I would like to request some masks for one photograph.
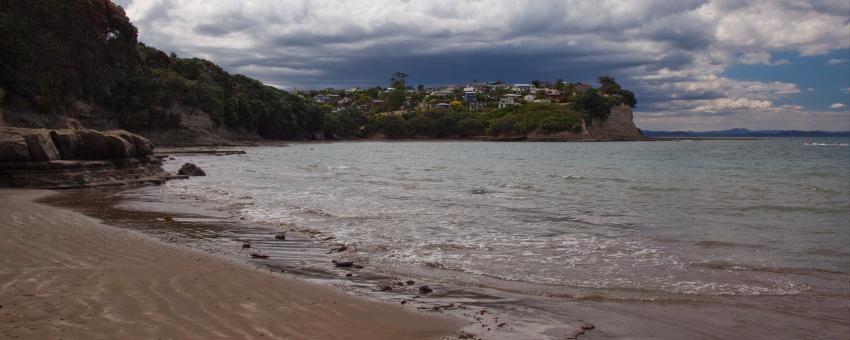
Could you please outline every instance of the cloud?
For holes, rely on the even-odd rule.
[[[841,103],[834,103],[830,105],[831,110],[832,109],[842,109],[848,107],[845,104]]]
[[[762,51],[760,52],[756,52],[746,53],[739,57],[739,61],[741,64],[752,65],[762,64],[765,65],[783,65],[791,63],[786,59],[775,60],[777,61],[772,60],[772,55],[768,52]]]
[[[849,61],[850,63],[850,59],[842,58],[838,59],[829,59],[827,63],[830,65],[836,65],[847,64]]]
[[[386,84],[393,71],[405,71],[414,83],[432,84],[462,82],[472,79],[518,81],[562,78],[568,81],[593,81],[599,75],[610,74],[638,94],[638,116],[650,111],[712,116],[725,112],[751,112],[777,108],[782,99],[802,93],[795,83],[745,81],[723,76],[734,65],[784,65],[790,61],[776,58],[777,53],[794,53],[804,56],[821,55],[833,50],[850,48],[850,17],[850,2],[830,0],[800,2],[791,0],[760,0],[740,2],[716,0],[642,1],[599,0],[595,2],[563,0],[540,0],[531,5],[521,0],[476,0],[441,2],[418,0],[397,1],[275,0],[233,1],[225,0],[119,0],[140,31],[140,40],[166,51],[211,59],[233,72],[243,73],[282,88],[346,87]]]

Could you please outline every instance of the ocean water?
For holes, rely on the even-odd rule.
[[[367,261],[370,267],[388,272],[435,277],[465,285],[471,283],[539,295],[564,295],[601,294],[613,298],[652,300],[677,296],[698,297],[814,296],[818,299],[846,299],[850,264],[850,150],[847,139],[819,139],[816,145],[806,145],[802,139],[738,140],[593,143],[387,142],[348,142],[295,144],[285,147],[250,147],[245,155],[219,157],[210,155],[182,156],[166,165],[173,172],[185,161],[197,163],[208,175],[141,190],[147,195],[188,196],[235,207],[237,216],[247,222],[315,231],[349,246],[349,256]]]
[[[326,232],[368,254],[375,261],[421,265],[512,280],[583,287],[632,288],[695,294],[787,294],[806,288],[792,281],[771,278],[740,281],[713,274],[718,270],[818,270],[848,272],[850,264],[850,149],[837,140],[829,145],[804,145],[800,139],[785,140],[612,143],[367,142],[310,144],[250,149],[247,155],[225,157],[197,156],[191,159],[211,175],[168,184],[167,190],[201,196],[213,201],[251,200],[239,213],[248,220],[289,224]]]

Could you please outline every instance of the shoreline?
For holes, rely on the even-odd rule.
[[[135,189],[143,189],[148,186],[102,189],[83,188],[60,192],[39,202],[77,212],[95,218],[119,229],[135,231],[158,242],[188,248],[256,270],[272,272],[277,276],[304,281],[326,287],[331,287],[368,300],[416,311],[420,314],[437,314],[463,321],[465,325],[461,330],[480,339],[497,340],[520,339],[553,339],[574,338],[596,327],[582,318],[583,313],[563,318],[537,306],[521,304],[505,310],[504,304],[523,300],[526,296],[477,285],[455,286],[437,278],[406,273],[381,271],[369,265],[367,260],[342,256],[341,260],[354,260],[356,264],[365,264],[366,268],[335,268],[331,261],[343,253],[328,251],[336,245],[337,240],[327,239],[313,230],[293,229],[286,225],[286,241],[274,240],[275,231],[285,230],[271,225],[254,225],[235,218],[227,207],[182,197],[151,199],[144,197],[127,197],[122,194]],[[423,295],[418,288],[424,285],[431,287],[435,292]],[[249,256],[253,253],[268,255],[268,259],[254,259]],[[241,249],[242,244],[251,244],[251,249]],[[654,323],[653,328],[659,329],[663,326]]]
[[[445,316],[416,313],[401,307],[353,296],[334,289],[239,264],[222,257],[159,241],[142,233],[104,224],[98,220],[72,211],[34,202],[56,192],[45,190],[1,189],[0,197],[0,220],[9,221],[0,226],[5,237],[0,243],[0,253],[3,264],[0,274],[0,335],[24,338],[141,338],[164,337],[189,338],[265,337],[274,338],[304,338],[392,339],[401,338],[431,339],[459,334],[461,321]]]
[[[197,201],[185,195],[167,196],[160,194],[136,196],[122,195],[131,188],[114,188],[113,195],[102,190],[73,190],[55,196],[48,203],[98,218],[120,229],[136,230],[165,243],[189,247],[261,270],[284,271],[283,276],[339,288],[349,293],[411,309],[451,315],[468,321],[464,330],[486,339],[554,339],[571,338],[584,331],[581,326],[596,326],[579,337],[585,339],[654,337],[663,339],[702,338],[725,338],[757,334],[758,324],[772,318],[786,318],[791,316],[767,307],[774,304],[787,305],[797,299],[793,296],[716,297],[683,295],[678,298],[655,300],[611,298],[608,291],[592,289],[582,294],[531,295],[517,286],[501,287],[483,282],[462,282],[405,270],[400,272],[371,267],[367,261],[365,269],[333,268],[329,260],[339,253],[327,254],[333,243],[345,240],[325,240],[321,234],[313,235],[314,230],[304,230],[287,233],[287,245],[270,239],[276,230],[292,230],[292,226],[253,226],[231,214],[239,210],[239,206],[228,207],[217,203]],[[268,259],[248,259],[249,253],[238,250],[243,242],[252,244],[251,251],[257,250],[272,256]],[[726,315],[746,313],[744,319],[749,326],[739,330]],[[820,320],[831,334],[844,332],[834,328],[834,322],[846,325],[846,320]],[[419,296],[416,288],[425,283],[436,289],[436,293]],[[394,283],[414,278],[416,285],[397,287]],[[162,220],[165,215],[174,218],[173,224],[165,225]],[[793,332],[799,335],[814,326],[810,324]],[[510,326],[503,328],[492,328],[504,322]],[[386,284],[393,289],[387,292],[380,290]],[[746,311],[751,309],[762,310],[757,315]]]

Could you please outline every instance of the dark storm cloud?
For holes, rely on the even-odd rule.
[[[394,71],[407,72],[413,84],[463,83],[474,79],[528,82],[534,79],[593,82],[599,75],[612,75],[639,95],[638,118],[642,111],[684,116],[776,108],[776,99],[800,93],[795,84],[776,82],[750,82],[722,77],[723,72],[733,64],[781,64],[771,59],[772,52],[793,51],[812,56],[834,49],[850,47],[847,1],[794,2],[789,0],[740,2],[732,1],[525,1],[513,0],[491,1],[321,1],[289,0],[275,1],[125,0],[123,4],[140,29],[142,40],[169,52],[212,59],[232,72],[243,73],[284,88],[312,88],[330,86],[360,86],[383,85]]]

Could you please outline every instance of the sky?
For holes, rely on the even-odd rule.
[[[407,73],[409,85],[463,84],[473,80],[519,82],[541,80],[596,83],[597,76],[608,75],[636,93],[638,101],[634,118],[639,128],[646,130],[716,130],[732,128],[850,131],[850,0],[795,1],[635,0],[556,1],[494,0],[399,0],[393,1],[285,0],[117,0],[140,31],[140,41],[179,56],[210,59],[232,73],[241,73],[286,90],[385,85],[396,70]]]

